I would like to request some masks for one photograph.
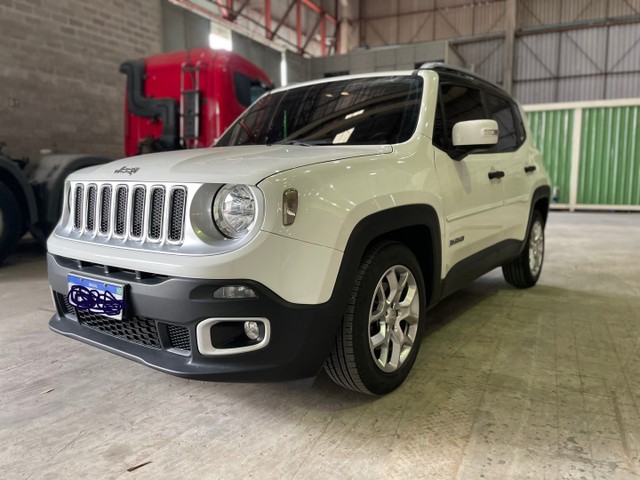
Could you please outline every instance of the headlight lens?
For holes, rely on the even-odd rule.
[[[251,190],[247,185],[225,185],[220,189],[216,195],[213,206],[213,213],[214,221],[218,229],[226,236],[230,238],[240,238],[247,234],[252,228],[256,218],[256,199]]]

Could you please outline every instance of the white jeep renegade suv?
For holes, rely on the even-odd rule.
[[[371,74],[327,79],[275,90],[261,97],[228,129],[214,148],[161,153],[131,158],[79,171],[68,178],[63,216],[48,242],[49,275],[57,312],[49,323],[53,330],[172,374],[191,378],[230,381],[264,381],[311,377],[324,367],[332,379],[344,387],[370,394],[385,394],[402,384],[417,357],[428,310],[445,296],[499,265],[508,283],[519,287],[533,287],[541,272],[550,189],[539,152],[533,148],[522,110],[503,90],[470,73],[439,64],[431,64],[415,71]]]

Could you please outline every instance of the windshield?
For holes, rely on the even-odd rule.
[[[241,115],[219,140],[215,146],[260,145],[283,143],[314,145],[367,145],[400,143],[408,140],[415,131],[421,102],[423,80],[419,75],[347,79],[328,82],[290,89],[266,95],[260,99]]]

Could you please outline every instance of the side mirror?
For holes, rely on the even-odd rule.
[[[483,119],[479,120],[474,120],[459,122],[454,125],[452,135],[453,146],[457,148],[491,146],[497,144],[499,131],[497,122],[489,119]]]

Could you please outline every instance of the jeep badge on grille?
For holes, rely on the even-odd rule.
[[[124,166],[119,169],[114,171],[114,174],[125,174],[131,175],[139,171],[139,167],[128,167]]]

